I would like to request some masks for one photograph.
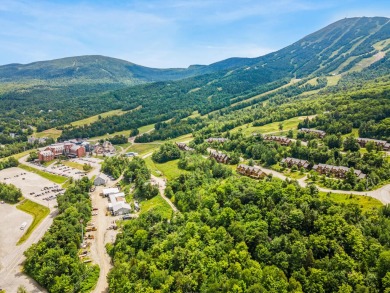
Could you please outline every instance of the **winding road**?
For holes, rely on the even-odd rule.
[[[390,184],[388,184],[380,188],[370,191],[361,192],[357,191],[352,191],[336,190],[319,187],[317,186],[318,190],[324,192],[328,192],[342,194],[352,194],[364,196],[369,196],[377,199],[383,203],[384,204],[389,204],[390,202]],[[262,167],[260,168],[266,173],[271,174],[275,177],[284,180],[288,179],[287,178],[291,180],[292,179],[276,171]],[[300,186],[305,187],[307,186],[307,181],[306,183],[307,176],[304,177],[297,180],[296,180],[299,184]]]

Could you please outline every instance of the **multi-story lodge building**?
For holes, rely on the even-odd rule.
[[[299,168],[303,168],[308,169],[310,167],[310,163],[306,160],[296,159],[297,158],[286,157],[288,158],[283,158],[280,162],[285,164],[290,168],[295,165]]]
[[[186,145],[185,143],[177,142],[176,144],[179,149],[184,151],[188,151],[190,152],[195,151],[194,149]]]
[[[350,168],[343,166],[336,166],[324,164],[313,165],[313,170],[314,170],[320,174],[332,175],[339,178],[344,178],[346,177],[346,173],[350,170]],[[360,170],[354,170],[355,175],[360,179],[363,179],[367,176]]]
[[[221,153],[217,151],[211,151],[210,154],[210,158],[212,158],[216,160],[217,162],[226,164],[228,163],[230,159],[229,156],[223,153]]]
[[[268,174],[265,173],[260,167],[256,166],[251,166],[243,164],[239,164],[237,168],[237,172],[243,175],[253,178],[257,179],[261,179],[267,176]]]
[[[298,130],[301,132],[313,134],[322,139],[323,138],[325,137],[326,133],[325,131],[321,130],[305,128],[302,128]]]
[[[379,148],[385,151],[390,151],[390,143],[386,141],[382,140],[371,139],[367,138],[357,138],[357,140],[358,144],[362,147],[365,147],[368,142],[372,142]]]
[[[286,137],[282,136],[264,136],[264,140],[270,141],[274,141],[277,142],[282,145],[287,146],[291,144],[292,142],[292,140]]]
[[[43,161],[45,162],[50,161],[57,158],[61,156],[64,156],[72,158],[78,157],[82,157],[86,155],[85,147],[79,144],[75,143],[76,142],[65,141],[65,142],[53,144],[48,146],[43,150],[38,152],[38,157],[39,161]]]

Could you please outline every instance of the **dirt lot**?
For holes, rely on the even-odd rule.
[[[2,223],[0,226],[0,272],[2,269],[4,264],[2,263],[5,261],[5,257],[9,255],[12,250],[15,249],[17,242],[27,229],[32,222],[32,216],[17,209],[15,205],[4,204],[0,204],[0,214],[2,219]],[[27,227],[23,230],[21,230],[20,227],[23,222],[27,222]]]
[[[0,182],[4,182],[10,184],[12,184],[21,189],[24,197],[32,200],[48,207],[53,208],[56,203],[55,198],[50,200],[45,200],[43,199],[58,194],[58,192],[54,191],[56,188],[60,188],[60,186],[34,173],[32,173],[16,167],[0,171]]]

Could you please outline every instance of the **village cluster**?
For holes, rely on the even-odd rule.
[[[46,147],[38,152],[38,157],[37,161],[42,162],[49,162],[61,157],[72,158],[80,158],[84,157],[88,154],[102,155],[106,155],[106,156],[115,154],[115,147],[109,141],[105,141],[102,143],[98,142],[93,145],[86,141],[82,140],[78,140],[74,139],[76,140],[71,140],[52,144]]]
[[[323,175],[331,176],[342,179],[346,178],[346,174],[350,171],[350,168],[343,166],[337,166],[325,164],[316,164],[312,165],[309,161],[288,157],[281,159],[280,164],[291,169],[294,165],[300,169],[311,170],[315,170],[318,174]],[[252,166],[241,164],[237,168],[237,172],[246,176],[258,179],[264,178],[267,174],[257,166]],[[365,138],[357,138],[357,142],[361,147],[365,147],[368,142],[374,143],[377,148],[384,151],[390,151],[390,143],[385,141]],[[273,141],[278,143],[283,146],[288,146],[292,144],[294,140],[284,136],[266,135],[262,138],[267,141]],[[218,163],[228,164],[230,160],[229,155],[219,151],[214,150],[210,150],[209,157],[215,159]],[[298,130],[299,132],[311,134],[321,139],[325,137],[326,133],[325,131],[315,129],[303,128]],[[209,143],[214,143],[214,142],[222,144],[229,140],[226,138],[209,138],[205,141]],[[362,179],[366,178],[366,174],[359,170],[354,169],[354,173],[358,179]],[[183,150],[193,150],[181,143],[177,146]]]

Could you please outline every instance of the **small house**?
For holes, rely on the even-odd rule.
[[[108,179],[107,175],[106,175],[102,173],[100,173],[94,180],[94,185],[97,186],[106,185],[108,183]]]

